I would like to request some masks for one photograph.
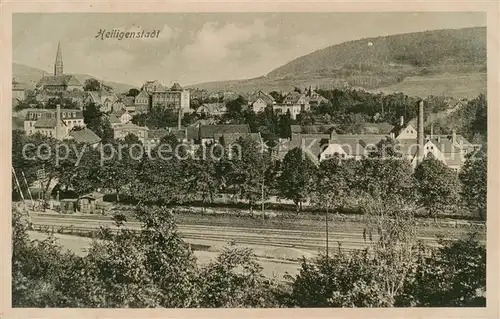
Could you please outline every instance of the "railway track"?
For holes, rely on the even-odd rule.
[[[181,235],[187,242],[195,242],[204,241],[224,243],[232,242],[242,245],[260,246],[272,248],[282,247],[287,248],[294,248],[312,251],[324,250],[325,242],[325,233],[292,230],[258,229],[252,229],[237,227],[203,226],[197,225],[180,225],[178,228]],[[40,228],[57,231],[62,228],[75,233],[88,233],[92,231],[96,231],[100,226],[107,227],[115,232],[117,229],[113,222],[86,222],[81,225],[75,224],[75,221],[69,220],[60,220],[48,222],[44,222],[33,220],[33,224],[36,230]],[[361,233],[351,232],[334,232],[329,234],[330,246],[333,250],[340,243],[343,249],[349,250],[354,249],[360,249],[365,247],[370,243],[364,241]],[[420,239],[430,245],[436,245],[436,239],[429,237],[421,237]],[[128,223],[126,228],[140,230],[140,223]],[[373,240],[377,240],[378,236],[373,236]]]

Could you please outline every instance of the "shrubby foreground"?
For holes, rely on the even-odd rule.
[[[416,240],[413,214],[401,211],[398,205],[390,205],[374,200],[366,204],[367,227],[363,233],[364,240],[372,242],[368,249],[347,252],[341,247],[316,259],[303,260],[299,274],[295,277],[285,276],[284,280],[266,278],[251,250],[230,245],[205,267],[198,266],[193,253],[180,237],[171,211],[163,207],[137,207],[135,215],[142,223],[142,230],[134,232],[122,226],[115,235],[108,229],[101,229],[85,258],[63,251],[52,236],[41,242],[28,240],[27,223],[17,211],[13,216],[12,297],[14,307],[129,307],[133,308],[156,307],[379,307],[406,306],[485,306],[486,262],[486,250],[473,235],[456,241],[442,241],[439,248],[426,247]]]

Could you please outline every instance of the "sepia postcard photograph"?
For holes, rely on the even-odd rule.
[[[8,318],[50,316],[49,309],[73,311],[70,316],[95,317],[152,317],[136,310],[197,308],[199,312],[175,312],[175,317],[335,317],[355,311],[356,317],[389,317],[391,313],[365,310],[395,311],[407,318],[425,311],[425,317],[469,316],[479,318],[498,317],[498,248],[498,217],[494,216],[494,186],[498,191],[498,171],[491,164],[494,148],[492,106],[498,107],[498,45],[496,15],[483,10],[432,9],[432,2],[421,10],[400,5],[385,11],[369,3],[354,10],[295,4],[288,13],[285,4],[224,11],[223,4],[179,7],[125,4],[122,11],[86,4],[72,10],[41,10],[50,6],[4,12],[2,47],[3,160],[4,176],[12,176],[2,189],[3,216],[2,291],[2,313]],[[260,312],[237,312],[249,308]],[[220,308],[214,314],[205,308]]]

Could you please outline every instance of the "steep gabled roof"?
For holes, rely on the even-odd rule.
[[[247,99],[248,102],[253,104],[255,102],[260,98],[261,99],[267,104],[271,104],[275,103],[275,102],[274,98],[270,95],[266,93],[261,90],[259,90],[259,91],[248,94]]]
[[[180,85],[180,84],[176,82],[170,89],[172,91],[182,91],[183,89]]]
[[[296,104],[298,103],[300,98],[306,95],[296,92],[290,92],[285,96],[283,100],[283,104]]]
[[[49,76],[45,76],[38,82],[36,86],[38,87],[49,86],[82,86],[82,84],[78,81],[74,75],[69,74],[67,75]]]

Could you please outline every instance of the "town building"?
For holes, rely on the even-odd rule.
[[[120,139],[124,139],[127,135],[132,134],[136,136],[141,141],[143,145],[147,145],[148,139],[148,133],[149,129],[146,127],[139,126],[129,122],[130,123],[121,123],[113,125],[114,137],[116,140]]]
[[[152,106],[162,106],[166,108],[170,108],[176,110],[180,109],[183,113],[187,113],[191,112],[190,105],[190,95],[189,90],[182,88],[179,83],[174,83],[173,87],[167,88],[163,87],[151,93],[151,100]]]
[[[212,116],[222,116],[226,114],[227,114],[227,108],[225,104],[226,103],[204,103],[196,109],[196,113],[201,115]]]
[[[101,112],[110,112],[114,103],[118,100],[117,94],[113,92],[109,92],[105,90],[101,90],[99,91],[90,91],[86,92],[86,96],[84,100],[84,105],[90,102],[95,104],[99,107]]]
[[[273,105],[273,108],[277,113],[286,114],[289,112],[292,119],[296,119],[297,115],[302,112],[306,112],[310,110],[310,105],[306,95],[298,92],[289,92],[284,98],[282,103],[280,104]]]
[[[71,130],[65,139],[69,140],[73,140],[77,143],[81,143],[89,145],[95,148],[96,147],[100,144],[101,140],[101,138],[91,130],[90,129],[85,127],[85,128]]]
[[[342,159],[352,158],[358,160],[365,158],[377,150],[377,145],[384,140],[391,140],[395,142],[394,149],[399,156],[409,161],[414,168],[427,157],[432,157],[441,161],[449,167],[458,171],[465,162],[467,155],[480,147],[471,143],[454,131],[449,135],[424,135],[423,102],[419,101],[419,117],[406,123],[402,117],[400,123],[387,134],[337,134],[334,130],[329,134],[308,134],[293,132],[291,139],[281,139],[277,151],[277,157],[282,160],[287,152],[292,149],[298,147],[315,163],[335,157]]]
[[[84,195],[79,198],[79,204],[80,212],[84,213],[95,214],[104,214],[110,211],[112,204],[107,202],[104,202],[104,198],[105,194],[97,192],[92,192]]]
[[[143,90],[134,98],[135,110],[136,113],[144,113],[148,111],[149,110],[150,102],[150,94],[146,91]]]
[[[274,98],[270,95],[260,90],[259,91],[248,94],[247,99],[248,104],[250,108],[252,108],[255,113],[258,113],[263,111],[267,106],[271,106],[276,104],[276,102]]]
[[[72,91],[74,90],[83,91],[83,87],[81,83],[77,80],[75,76],[70,74],[64,74],[63,69],[63,61],[61,48],[59,42],[57,49],[56,57],[54,67],[54,75],[44,76],[36,85],[37,92],[41,90],[52,93],[67,91]]]
[[[60,119],[64,125],[63,131],[67,129],[66,134],[60,137],[67,135],[67,131],[71,131],[75,126],[84,127],[85,125],[82,111],[77,109],[63,109],[59,108],[53,109],[27,109],[24,124],[24,130],[28,136],[37,132],[45,131],[50,137],[50,132],[54,132],[58,110]]]
[[[322,103],[328,103],[329,101],[321,95],[318,93],[309,89],[307,95],[306,95],[310,106],[312,107],[316,107],[320,105]]]
[[[12,99],[14,100],[21,101],[25,99],[26,95],[26,90],[27,92],[28,86],[24,83],[18,82],[14,77],[12,80]]]
[[[197,139],[197,143],[205,145],[210,143],[219,142],[221,137],[225,134],[233,133],[237,133],[250,134],[250,128],[248,124],[227,124],[225,125],[199,125],[199,135]]]

